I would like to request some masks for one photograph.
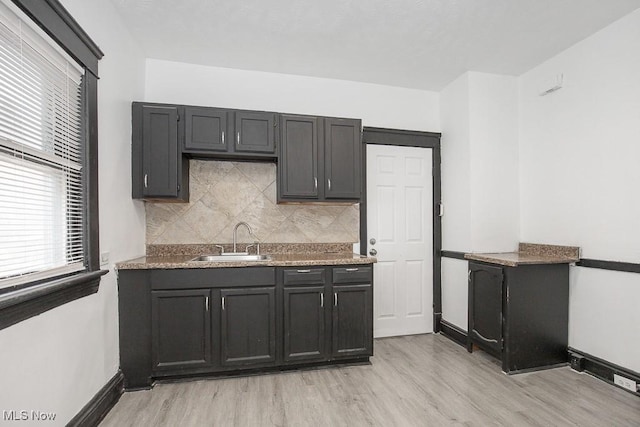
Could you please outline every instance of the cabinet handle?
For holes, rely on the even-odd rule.
[[[345,271],[348,272],[355,272],[359,271],[359,268],[346,268]]]
[[[337,292],[334,292],[334,306],[337,306],[338,304],[338,296]]]
[[[314,177],[314,189],[317,190],[317,177]]]
[[[476,335],[481,339],[486,342],[498,343],[496,342],[499,342],[495,339],[489,339],[480,334],[477,330],[473,329],[473,333]]]
[[[468,272],[468,281],[471,282],[471,273],[472,273],[470,269]]]
[[[208,312],[210,308],[209,301],[209,297],[207,296],[205,301],[206,303],[206,311]]]
[[[225,298],[223,295],[222,300],[222,310],[225,310]]]
[[[323,307],[324,307],[324,294],[322,293],[320,293],[320,306]]]
[[[297,273],[309,273],[312,271],[309,269],[305,269],[307,270],[297,270]]]
[[[224,146],[225,142],[225,131],[222,131],[222,143]]]
[[[331,179],[328,179],[328,190],[331,190]]]
[[[240,145],[240,133],[238,130],[237,135],[237,145]]]
[[[148,186],[148,174],[145,174],[144,177],[144,187],[147,188]]]

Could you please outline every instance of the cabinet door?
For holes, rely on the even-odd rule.
[[[221,327],[222,365],[227,366],[262,364],[276,361],[276,329],[275,286],[265,288],[245,288],[221,289],[222,306]]]
[[[197,152],[201,151],[226,152],[228,148],[227,140],[229,136],[227,130],[227,111],[215,108],[193,107],[185,107],[185,152]]]
[[[371,356],[373,354],[372,323],[373,314],[372,309],[372,284],[362,284],[360,285],[347,285],[333,286],[333,322],[332,351],[333,357]]]
[[[470,262],[469,267],[470,272],[469,279],[469,323],[468,328],[469,334],[468,341],[469,351],[474,342],[485,350],[499,357],[502,349],[502,308],[503,294],[502,290],[503,278],[503,271],[501,267],[492,266]]]
[[[281,147],[278,168],[280,178],[278,184],[280,198],[305,198],[309,199],[318,198],[318,118],[302,116],[281,115]]]
[[[141,134],[142,166],[142,197],[178,197],[178,186],[178,159],[179,155],[178,146],[178,108],[141,105],[142,125]],[[134,140],[134,150],[136,144]]]
[[[326,318],[325,313],[324,286],[284,288],[284,361],[292,361],[321,360],[327,357],[325,346],[325,324]]]
[[[275,140],[276,116],[274,113],[262,112],[238,111],[235,114],[235,140],[234,151],[239,152],[275,154],[276,150]]]
[[[361,195],[361,137],[361,120],[325,118],[324,123],[324,154],[325,176],[324,180],[325,198],[330,199],[359,199]]]
[[[155,291],[151,292],[152,302],[152,357],[154,370],[178,370],[205,367],[211,365],[211,340],[210,291],[206,289],[202,290],[185,290]]]

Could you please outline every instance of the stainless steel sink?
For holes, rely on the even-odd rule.
[[[268,255],[259,255],[237,254],[226,254],[222,255],[205,255],[199,256],[190,260],[194,262],[235,262],[239,261],[243,262],[252,261],[266,261],[272,258]]]

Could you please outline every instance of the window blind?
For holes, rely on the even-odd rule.
[[[19,10],[0,2],[0,289],[84,269],[85,261],[85,218],[83,182],[83,107],[82,91],[83,71],[75,62],[66,56],[48,36],[21,19]]]

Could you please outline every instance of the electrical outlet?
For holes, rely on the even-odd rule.
[[[100,265],[103,266],[108,265],[109,263],[109,259],[110,253],[108,252],[102,252],[100,255]]]
[[[571,368],[576,371],[581,372],[584,370],[584,357],[574,353],[571,353],[569,359]]]
[[[613,378],[614,376],[614,384],[615,384],[632,392],[637,392],[637,386],[636,382],[632,380],[614,373]]]

